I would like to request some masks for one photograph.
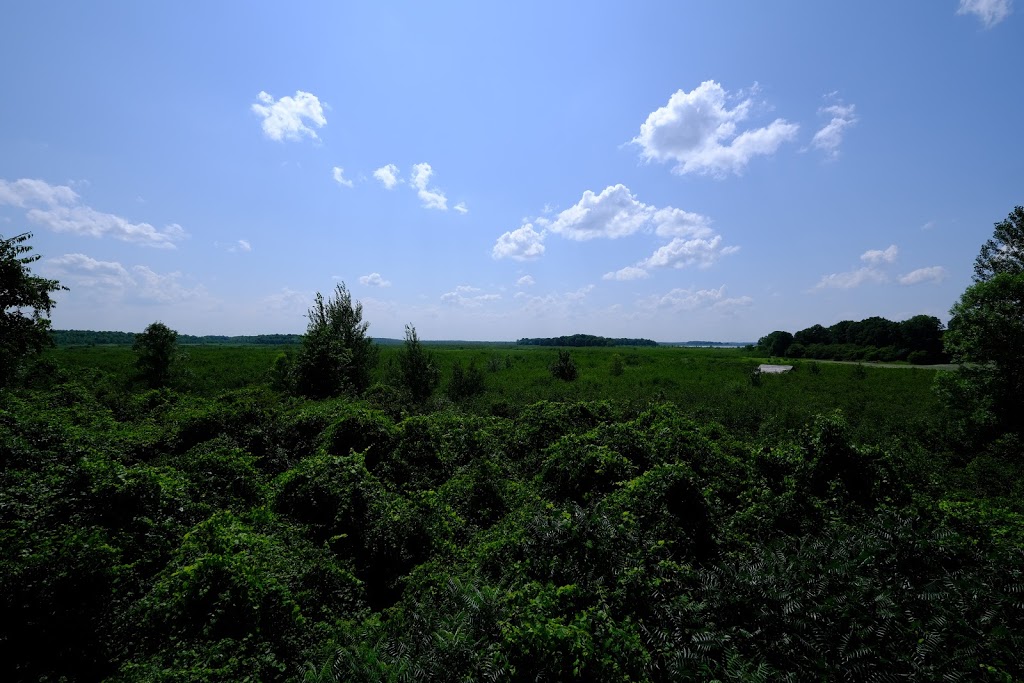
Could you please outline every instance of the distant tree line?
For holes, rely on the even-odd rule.
[[[296,334],[269,334],[236,336],[210,335],[199,336],[183,334],[179,334],[177,338],[178,343],[186,345],[278,345],[301,344],[303,336]],[[57,346],[121,345],[134,345],[137,334],[132,332],[80,330],[53,330],[49,333]]]
[[[785,331],[775,331],[758,340],[758,349],[770,355],[782,357],[864,361],[907,361],[917,364],[931,364],[947,362],[948,358],[943,349],[944,326],[935,316],[919,315],[901,322],[894,322],[877,316],[858,321],[845,320],[828,327],[817,324],[793,334]]]
[[[583,334],[574,334],[574,335],[545,338],[522,338],[515,342],[519,345],[530,345],[564,347],[602,347],[625,346],[658,346],[657,342],[648,339],[632,338],[610,338],[599,336]]]

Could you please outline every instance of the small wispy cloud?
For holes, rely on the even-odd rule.
[[[991,28],[1003,21],[1012,13],[1012,0],[961,0],[956,14],[961,15],[971,14],[979,19],[986,28]]]
[[[344,177],[344,168],[336,166],[332,170],[332,176],[335,182],[344,187],[353,188],[354,186],[352,181]]]
[[[830,121],[814,134],[810,146],[825,153],[827,158],[834,160],[839,157],[841,147],[845,134],[849,128],[856,124],[858,120],[855,111],[855,105],[839,103],[820,108],[819,113],[830,117]]]
[[[941,266],[932,266],[917,269],[901,276],[898,281],[902,285],[913,285],[925,283],[930,283],[937,284],[943,281],[947,276],[947,270]]]

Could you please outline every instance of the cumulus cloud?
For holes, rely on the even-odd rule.
[[[824,152],[829,159],[837,159],[846,130],[857,122],[854,105],[837,104],[821,108],[818,113],[827,115],[831,117],[829,122],[816,132],[811,142],[811,146]]]
[[[869,250],[863,253],[860,257],[861,260],[871,264],[893,263],[896,259],[899,251],[897,245],[891,245],[884,250]]]
[[[599,194],[587,189],[578,203],[558,214],[553,220],[538,217],[537,222],[547,227],[550,231],[572,240],[584,241],[596,238],[614,239],[628,236],[641,231],[654,232],[660,236],[706,236],[711,234],[710,219],[704,216],[672,207],[659,208],[640,202],[626,186],[619,184],[605,188]]]
[[[373,171],[373,176],[381,182],[387,190],[393,189],[397,184],[401,182],[399,178],[399,169],[393,164],[388,164]]]
[[[469,212],[468,208],[464,202],[459,202],[453,207],[455,211],[459,212],[461,214],[465,214]]]
[[[34,179],[21,179],[11,182],[0,179],[0,205],[8,205],[23,208],[41,205],[54,206],[76,204],[80,196],[68,186],[62,185],[51,185],[42,180]]]
[[[888,281],[888,276],[878,268],[868,266],[851,271],[825,275],[815,286],[814,290],[830,289],[851,289],[866,284],[881,284]]]
[[[338,184],[349,188],[355,187],[352,181],[344,177],[344,168],[336,166],[332,170],[332,177]]]
[[[497,259],[508,258],[519,261],[533,260],[542,256],[545,250],[544,242],[546,231],[537,232],[531,223],[527,223],[515,230],[506,232],[500,236],[492,250],[492,258]]]
[[[710,239],[697,238],[688,240],[678,237],[673,239],[670,243],[659,248],[647,259],[638,265],[645,268],[671,267],[677,269],[696,264],[700,267],[708,267],[722,256],[734,253],[740,249],[734,246],[722,246],[722,239],[719,234]]]
[[[159,273],[147,266],[137,265],[129,269],[118,262],[101,261],[80,253],[72,253],[46,261],[48,271],[60,276],[63,281],[78,287],[103,289],[107,296],[126,297],[148,302],[167,303],[176,303],[198,299],[206,296],[206,290],[202,285],[187,287],[181,283],[183,275],[179,272]]]
[[[360,276],[359,281],[362,285],[376,287],[385,288],[391,286],[391,282],[384,279],[378,272],[374,272],[367,275]]]
[[[145,222],[135,223],[114,214],[101,212],[81,203],[79,195],[67,186],[51,185],[42,180],[30,179],[21,179],[13,182],[0,180],[0,205],[9,205],[28,209],[26,216],[29,221],[54,231],[99,238],[107,236],[124,241],[159,248],[175,248],[175,242],[184,238],[186,234],[179,224],[170,224],[161,229]]]
[[[623,184],[607,186],[600,194],[587,189],[576,204],[560,212],[554,218],[536,217],[533,222],[544,230],[539,234],[529,222],[518,230],[504,233],[492,253],[497,258],[522,252],[522,245],[534,246],[533,257],[543,254],[542,240],[550,232],[574,241],[586,241],[594,239],[617,239],[643,233],[672,238],[670,242],[659,248],[651,257],[603,276],[605,280],[633,280],[649,276],[648,269],[670,266],[680,268],[695,264],[706,268],[722,256],[734,253],[739,247],[723,246],[721,236],[715,234],[711,227],[711,218],[670,206],[661,208],[643,203]]]
[[[581,241],[597,238],[608,238],[612,239],[631,235],[642,229],[648,221],[650,212],[649,207],[638,201],[623,184],[606,187],[599,195],[587,189],[577,204],[561,212],[548,226],[551,231],[569,239]]]
[[[962,15],[971,14],[976,16],[986,28],[991,28],[1007,18],[1012,12],[1012,0],[961,0],[956,14]]]
[[[417,194],[425,208],[443,210],[447,210],[447,198],[443,192],[435,188],[428,188],[428,184],[434,172],[429,163],[424,162],[413,165],[411,182],[412,186],[417,190]]]
[[[535,285],[535,281],[533,277],[529,275],[525,275],[521,277],[516,281],[516,287],[526,287]]]
[[[708,268],[722,257],[737,252],[740,247],[732,246],[723,246],[721,235],[716,235],[711,238],[698,238],[688,239],[677,237],[656,250],[651,256],[633,265],[605,274],[602,279],[622,281],[634,280],[648,277],[651,269],[666,268],[680,269],[695,265],[701,268]]]
[[[931,283],[936,284],[944,280],[947,275],[946,269],[941,266],[932,266],[914,270],[900,277],[898,282],[902,285],[912,285],[924,283]]]
[[[697,173],[721,177],[729,173],[740,174],[754,156],[773,155],[782,144],[795,138],[800,126],[780,118],[764,127],[738,131],[738,124],[748,118],[753,103],[748,97],[730,109],[727,104],[728,93],[716,81],[708,80],[690,92],[679,90],[670,97],[667,105],[652,112],[641,126],[640,134],[631,141],[641,147],[643,158],[648,161],[675,162],[673,172],[678,174]]]
[[[327,124],[321,103],[315,95],[302,91],[297,91],[295,97],[286,96],[275,101],[273,96],[262,90],[258,95],[258,102],[251,105],[251,110],[262,118],[262,128],[265,136],[275,141],[292,140],[301,140],[303,136],[318,139],[316,132],[307,123],[319,128]]]

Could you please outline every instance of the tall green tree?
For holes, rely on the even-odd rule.
[[[758,349],[771,356],[775,356],[784,357],[790,346],[794,341],[794,336],[790,333],[786,331],[773,331],[758,340]]]
[[[1016,427],[1020,417],[1020,410],[1024,405],[1024,273],[998,273],[989,279],[970,286],[951,310],[951,319],[945,337],[945,348],[955,362],[979,366],[969,370],[977,381],[985,377],[986,388],[998,420],[1003,425]]]
[[[136,336],[133,345],[133,350],[136,355],[136,366],[140,378],[151,388],[160,388],[170,384],[173,369],[173,365],[177,355],[177,344],[178,332],[158,321],[148,325],[144,332]]]
[[[1024,206],[1017,205],[1003,221],[996,223],[993,236],[983,244],[974,264],[974,282],[986,282],[999,273],[1014,274],[1024,273]]]
[[[309,309],[307,331],[295,364],[296,389],[300,394],[314,398],[324,398],[345,393],[362,393],[369,385],[372,371],[378,360],[378,348],[367,334],[369,323],[362,321],[362,304],[353,300],[344,283],[339,283],[333,297],[325,300],[322,294],[317,293],[313,306]]]
[[[40,255],[28,255],[32,248],[27,243],[32,233],[24,233],[10,238],[0,237],[0,387],[9,384],[24,359],[41,351],[45,347],[51,344],[49,315],[55,303],[51,296],[53,292],[65,289],[58,281],[32,275],[29,265],[39,259]]]
[[[937,388],[951,409],[966,414],[973,426],[996,434],[1007,431],[1021,432],[1020,416],[1024,403],[1024,207],[1017,206],[1004,221],[996,224],[993,237],[984,243],[975,262],[974,284],[969,287],[950,311],[951,317],[944,339],[945,348],[954,362],[963,364],[955,376],[937,378]]]
[[[439,384],[440,380],[440,373],[435,360],[433,354],[424,350],[418,338],[415,328],[412,324],[406,324],[405,329],[405,340],[403,348],[399,351],[398,358],[399,373],[403,387],[408,391],[413,400],[419,403],[425,401],[432,394]]]

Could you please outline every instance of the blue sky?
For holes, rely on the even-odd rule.
[[[931,0],[847,3],[706,1],[639,3],[236,3],[37,2],[9,5],[0,29],[4,105],[0,111],[0,235],[34,231],[35,269],[68,285],[52,315],[55,328],[140,330],[156,319],[190,335],[301,332],[313,297],[343,281],[360,302],[373,336],[401,337],[407,321],[426,339],[498,340],[577,333],[683,340],[755,340],[766,333],[877,315],[897,320],[923,313],[943,318],[969,282],[973,259],[995,223],[1024,201],[1024,95],[1019,82],[1024,60],[1024,18],[1009,0]]]

